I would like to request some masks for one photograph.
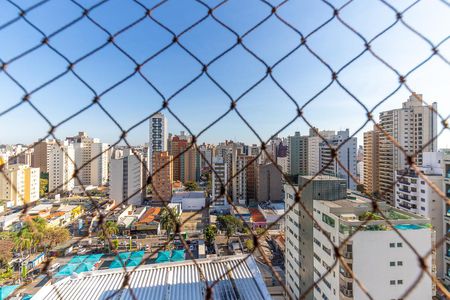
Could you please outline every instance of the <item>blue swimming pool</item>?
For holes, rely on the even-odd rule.
[[[394,227],[399,230],[413,230],[425,228],[423,226],[415,224],[401,224],[399,225],[395,225]]]

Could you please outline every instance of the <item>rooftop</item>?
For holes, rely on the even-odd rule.
[[[146,265],[141,266],[133,271],[129,280],[130,285],[121,290],[125,274],[122,268],[111,270],[103,270],[83,273],[77,276],[68,277],[52,285],[43,287],[33,298],[39,300],[60,298],[65,300],[85,298],[88,294],[90,299],[105,299],[109,297],[113,299],[134,299],[133,295],[138,299],[204,299],[206,295],[206,285],[201,273],[206,277],[206,281],[210,283],[219,280],[213,289],[213,299],[271,299],[255,261],[252,256],[240,255],[229,257],[210,259],[201,259],[196,261],[197,265],[192,261],[187,261]],[[129,272],[134,268],[128,268]]]
[[[156,216],[160,214],[161,208],[159,207],[152,207],[148,209],[144,214],[136,223],[148,223],[153,222]]]
[[[203,191],[181,191],[179,192],[175,192],[172,197],[172,200],[176,199],[191,198],[205,198],[205,195]]]
[[[262,223],[266,222],[266,220],[262,213],[257,209],[255,208],[251,208],[248,210],[250,210],[252,222],[257,223]]]

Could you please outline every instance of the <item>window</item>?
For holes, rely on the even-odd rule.
[[[390,285],[395,285],[395,280],[390,280]]]
[[[403,266],[403,262],[401,261],[397,261],[397,266]]]
[[[390,243],[389,246],[390,248],[394,248],[395,247],[395,243]]]
[[[322,221],[330,226],[334,228],[335,226],[335,220],[327,215],[326,214],[322,214]]]
[[[397,284],[400,285],[404,284],[403,283],[403,280],[397,280]]]
[[[400,241],[398,244],[397,242],[397,247],[402,247],[402,243]]]
[[[391,268],[393,266],[395,266],[395,261],[391,261],[390,264]]]

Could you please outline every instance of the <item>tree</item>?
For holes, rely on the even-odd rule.
[[[224,216],[219,216],[217,219],[217,223],[219,227],[220,230],[225,231],[225,235],[226,235],[228,239],[235,234],[238,230],[242,230],[243,226],[242,220],[239,219],[231,215],[226,215]]]
[[[197,183],[193,181],[189,181],[184,184],[186,192],[187,191],[195,191],[199,190],[199,187]]]
[[[12,239],[3,239],[5,240],[0,240],[0,267],[2,268],[6,268],[11,260],[13,255],[12,254],[12,250],[14,247],[14,243]]]
[[[162,210],[160,217],[160,224],[162,229],[166,230],[167,236],[169,237],[171,233],[176,231],[176,227],[179,222],[179,218],[180,218],[179,214],[176,209],[177,208],[170,208],[164,207]]]
[[[112,242],[112,246],[113,250],[114,250],[118,249],[119,245],[119,241],[118,239],[114,239]]]
[[[209,245],[213,244],[213,242],[215,239],[217,233],[217,229],[215,225],[210,224],[204,228],[204,234],[206,243]]]
[[[250,251],[252,251],[254,248],[254,243],[252,239],[247,239],[245,242],[245,247]]]
[[[70,233],[66,228],[58,227],[48,227],[45,233],[45,240],[46,246],[47,246],[51,248],[57,245],[65,242],[69,240],[70,238]]]
[[[40,186],[39,193],[40,197],[44,197],[47,192],[48,194],[48,179],[40,178]]]
[[[107,221],[101,228],[99,233],[98,236],[100,239],[105,240],[107,236],[108,237],[111,237],[111,235],[115,235],[118,234],[119,230],[117,223],[113,221]]]

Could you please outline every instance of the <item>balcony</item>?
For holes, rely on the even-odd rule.
[[[399,204],[398,205],[403,208],[408,209],[408,210],[412,208],[412,206],[407,203],[403,202]]]
[[[403,200],[410,201],[412,200],[410,199],[408,199],[410,198],[404,195],[400,194],[399,193],[398,197]]]
[[[339,298],[347,300],[353,299],[353,291],[352,289],[348,289],[342,286],[340,288],[340,293],[341,297]]]
[[[351,283],[353,282],[353,278],[352,278],[351,274],[344,270],[341,270],[340,273],[340,279],[344,281],[345,283],[349,282]]]
[[[342,258],[343,256],[344,261],[347,263],[352,263],[353,255],[352,257],[352,252],[348,251],[346,251],[345,253],[344,251]]]

